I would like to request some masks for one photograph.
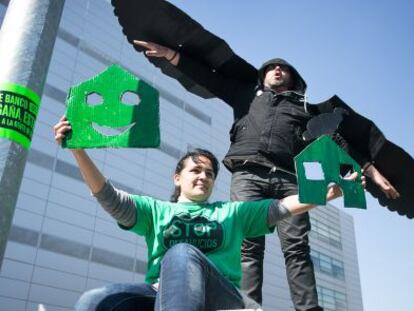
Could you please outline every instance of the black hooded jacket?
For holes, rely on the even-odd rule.
[[[307,144],[301,136],[306,129],[306,124],[313,115],[305,110],[306,104],[304,97],[306,84],[295,68],[283,59],[273,59],[263,64],[258,73],[258,83],[249,83],[232,79],[228,79],[224,76],[216,74],[201,64],[194,62],[191,58],[181,55],[178,69],[206,88],[233,108],[234,118],[234,123],[230,131],[231,146],[223,162],[231,172],[237,165],[246,161],[271,167],[276,166],[294,172],[294,164],[293,159]],[[294,78],[294,85],[291,90],[278,94],[270,89],[262,88],[265,67],[272,64],[279,64],[289,66]]]

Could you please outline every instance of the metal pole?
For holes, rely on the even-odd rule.
[[[0,33],[0,83],[10,83],[17,84],[32,90],[41,97],[53,49],[64,4],[64,0],[10,0]],[[0,269],[2,263],[8,237],[26,161],[28,150],[17,143],[8,139],[0,137]]]

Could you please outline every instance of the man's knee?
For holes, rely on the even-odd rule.
[[[256,238],[246,239],[243,241],[241,251],[242,257],[247,257],[257,259],[263,259],[264,257],[265,245],[265,236],[261,236]]]
[[[309,239],[307,234],[304,235],[292,236],[293,235],[287,236],[283,234],[279,234],[279,235],[282,251],[284,253],[285,257],[292,255],[293,256],[300,256],[308,254],[310,252]]]
[[[282,251],[286,259],[292,257],[304,258],[305,260],[309,256],[310,250],[308,233],[299,234],[295,235],[290,232],[278,232]]]

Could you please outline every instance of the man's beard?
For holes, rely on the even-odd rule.
[[[277,79],[273,80],[271,85],[275,87],[284,86],[288,86],[285,84],[287,84],[285,80],[286,79],[278,79],[276,80]]]
[[[285,79],[281,78],[282,79],[276,79],[272,80],[270,85],[271,89],[273,89],[277,91],[282,91],[289,90],[291,82]]]

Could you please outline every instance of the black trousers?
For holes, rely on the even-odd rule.
[[[323,310],[318,304],[318,300],[313,265],[311,259],[308,235],[311,228],[308,212],[285,219],[277,224],[277,230],[285,260],[287,278],[294,307],[298,311],[310,310],[315,311]],[[233,172],[231,186],[231,200],[238,201],[256,200],[270,198],[280,199],[289,195],[297,194],[297,184],[296,177],[292,175],[279,170],[273,171],[266,167],[249,165],[240,167]],[[263,264],[265,245],[265,236],[244,240],[242,247],[241,256],[243,276],[242,281],[242,289],[250,297],[261,304],[262,300],[263,268]]]

